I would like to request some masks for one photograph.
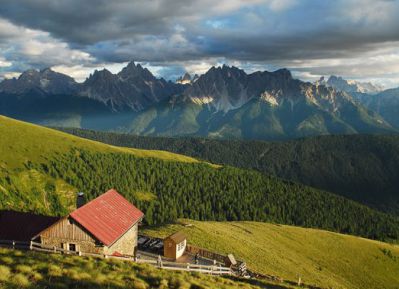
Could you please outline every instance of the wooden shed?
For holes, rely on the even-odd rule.
[[[182,256],[184,254],[186,247],[187,243],[187,239],[185,234],[182,232],[177,232],[169,236],[164,239],[164,256],[175,260]]]
[[[97,198],[77,209],[68,215],[36,235],[33,239],[40,242],[44,245],[51,246],[72,251],[110,255],[134,255],[137,247],[138,224],[144,216],[142,212],[124,198],[116,190],[109,190]]]

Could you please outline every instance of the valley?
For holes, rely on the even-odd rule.
[[[159,149],[186,155],[215,163],[256,170],[265,174],[301,183],[337,194],[383,211],[398,215],[399,195],[398,191],[399,169],[399,137],[395,135],[365,135],[321,136],[288,141],[273,142],[236,140],[223,140],[199,138],[181,138],[151,137],[67,128],[62,128],[63,131],[82,137],[118,146],[146,149]]]

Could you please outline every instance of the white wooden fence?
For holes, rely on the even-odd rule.
[[[218,266],[214,265],[201,265],[186,263],[181,263],[166,261],[159,262],[155,260],[143,259],[142,258],[138,259],[128,256],[118,256],[98,254],[81,252],[73,251],[56,247],[50,246],[35,242],[24,242],[5,240],[0,240],[0,247],[12,248],[13,249],[32,250],[41,252],[52,253],[57,253],[74,255],[83,256],[88,256],[100,258],[109,258],[121,260],[126,261],[133,261],[139,263],[144,263],[156,266],[163,269],[196,272],[214,275],[234,275],[232,270],[227,267]]]

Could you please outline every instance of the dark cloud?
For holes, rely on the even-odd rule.
[[[214,58],[224,58],[228,61],[237,61],[259,63],[268,63],[274,66],[283,65],[295,67],[296,61],[371,57],[385,47],[388,54],[399,53],[396,46],[399,42],[399,1],[347,0],[326,1],[312,0],[205,0],[201,1],[189,0],[117,0],[113,1],[101,0],[17,0],[2,0],[0,7],[0,18],[5,19],[16,27],[20,26],[49,34],[42,36],[44,41],[64,43],[63,57],[57,57],[55,52],[45,59],[46,55],[31,55],[12,43],[11,39],[17,37],[18,41],[23,42],[15,32],[9,31],[0,25],[0,47],[2,42],[14,46],[1,56],[15,63],[24,61],[39,65],[55,64],[61,59],[62,64],[101,63],[125,62],[133,59],[138,61],[164,63],[167,67],[171,62],[178,63]],[[331,66],[323,64],[323,69],[312,71],[330,71]],[[71,54],[79,56],[62,61]],[[27,41],[31,32],[24,31]],[[297,71],[313,68],[302,66]],[[36,41],[41,41],[36,34]],[[341,69],[349,69],[342,65]]]
[[[48,32],[55,37],[67,42],[70,46],[89,51],[92,55],[107,61],[126,61],[133,58],[141,60],[158,61],[162,59],[185,60],[212,56],[248,60],[269,60],[287,58],[343,57],[368,50],[370,44],[399,40],[399,17],[396,16],[399,9],[397,1],[302,1],[298,3],[285,0],[289,9],[290,2],[295,8],[277,12],[271,9],[274,1],[264,1],[244,6],[244,0],[229,8],[229,1],[221,1],[219,13],[211,8],[212,1],[179,0],[175,1],[160,0],[144,1],[120,0],[116,1],[96,0],[58,0],[3,0],[0,9],[0,16],[16,24]],[[188,42],[175,41],[179,36]],[[218,27],[211,23],[226,23]],[[381,8],[385,15],[380,19]],[[114,49],[115,54],[107,50]]]

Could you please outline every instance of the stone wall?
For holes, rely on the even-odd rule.
[[[126,233],[113,244],[109,247],[104,247],[104,254],[111,255],[115,252],[117,252],[124,255],[135,255],[135,248],[137,247],[138,229],[138,223],[136,223],[133,227],[129,229]]]

